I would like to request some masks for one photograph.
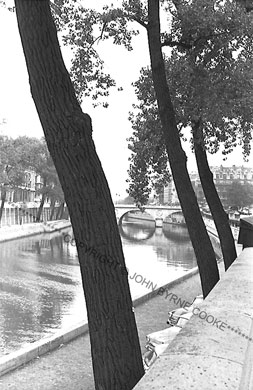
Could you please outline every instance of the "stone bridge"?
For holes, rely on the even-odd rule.
[[[145,212],[149,214],[154,220],[156,224],[156,227],[162,227],[163,221],[164,221],[166,217],[172,216],[174,214],[182,215],[182,211],[180,206],[153,206],[149,205],[145,207]],[[137,206],[133,205],[115,205],[115,211],[118,223],[121,224],[123,217],[130,211],[140,211],[140,210]]]

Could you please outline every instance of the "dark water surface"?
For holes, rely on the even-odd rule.
[[[0,243],[0,356],[18,349],[27,343],[31,343],[76,323],[87,319],[83,294],[76,248],[63,240],[64,233],[71,233],[71,229],[66,229],[61,232],[46,234]],[[152,223],[143,224],[125,222],[120,229],[127,266],[129,270],[129,281],[133,299],[148,292],[152,289],[178,277],[188,270],[196,266],[196,261],[186,228],[167,224],[162,228],[155,229]]]

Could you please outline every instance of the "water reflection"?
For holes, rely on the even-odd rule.
[[[164,223],[163,226],[163,230],[164,236],[170,240],[174,240],[176,242],[180,242],[180,244],[183,242],[189,243],[189,235],[187,227],[179,224],[174,224]]]
[[[154,234],[156,229],[154,224],[152,222],[149,227],[147,223],[145,227],[146,228],[139,227],[136,223],[130,222],[123,222],[123,223],[119,225],[119,230],[121,237],[127,240],[128,241],[132,242],[136,241],[137,242],[147,240],[151,238]]]
[[[72,234],[70,229],[60,232],[0,243],[0,354],[5,354],[17,349],[26,343],[35,341],[57,330],[86,319],[85,304],[81,285],[80,270],[77,255],[76,247],[63,241],[63,237],[65,233]],[[120,228],[126,261],[129,272],[129,279],[131,292],[133,299],[147,292],[147,284],[137,283],[131,276],[135,274],[141,275],[138,280],[150,280],[153,286],[167,283],[196,265],[195,257],[186,231],[166,226],[162,229],[155,229],[153,223],[147,222],[144,224],[124,222]],[[178,240],[176,236],[178,232]]]
[[[120,227],[120,232],[123,240],[123,244],[127,257],[128,248],[135,248],[135,250],[141,249],[145,246],[150,247],[150,256],[157,262],[165,262],[168,267],[172,265],[178,268],[182,268],[186,270],[190,269],[196,265],[196,260],[193,248],[191,244],[187,228],[179,225],[164,224],[162,229],[157,227],[155,230],[153,226],[146,226],[141,228],[134,223],[123,223],[122,227]]]
[[[55,328],[61,328],[63,318],[72,314],[72,305],[76,299],[82,292],[80,287],[78,295],[77,287],[80,283],[80,274],[77,256],[70,256],[63,242],[62,237],[58,234],[44,235],[2,243],[0,245],[1,260],[0,266],[0,349],[3,354],[17,348],[22,344],[40,339],[42,334],[48,334]]]

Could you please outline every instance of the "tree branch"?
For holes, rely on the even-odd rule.
[[[174,5],[177,11],[179,11],[181,6],[182,6],[181,1],[179,0],[172,0],[172,2]]]
[[[138,23],[139,24],[146,29],[148,28],[148,24],[143,21],[142,20],[138,18],[133,16],[132,19]]]
[[[191,44],[181,41],[173,41],[170,39],[166,39],[168,40],[164,40],[161,44],[161,47],[167,46],[171,47],[175,47],[175,46],[184,48],[185,49],[189,49],[193,48],[193,44]]]
[[[90,49],[97,41],[102,40],[104,31],[106,27],[107,23],[108,22],[104,22],[101,32],[101,34],[89,45],[88,49]]]

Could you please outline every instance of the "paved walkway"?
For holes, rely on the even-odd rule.
[[[140,382],[135,386],[134,390],[162,390],[166,389],[177,390],[208,390],[212,389],[223,390],[253,390],[253,324],[252,320],[253,298],[252,292],[253,288],[253,248],[246,248],[235,261],[199,307],[194,310],[193,315],[184,328],[161,356],[159,360]]]
[[[78,338],[56,350],[40,358],[36,359],[23,367],[5,375],[0,378],[0,390],[42,390],[94,390],[94,385],[91,358],[89,335],[87,334]],[[198,273],[188,279],[174,286],[168,291],[172,293],[166,300],[166,293],[162,296],[157,296],[137,307],[135,311],[142,353],[145,349],[145,336],[149,333],[166,328],[167,312],[176,308],[175,301],[170,300],[172,294],[176,294],[181,301],[185,300],[191,302],[194,297],[201,293],[201,288]]]

